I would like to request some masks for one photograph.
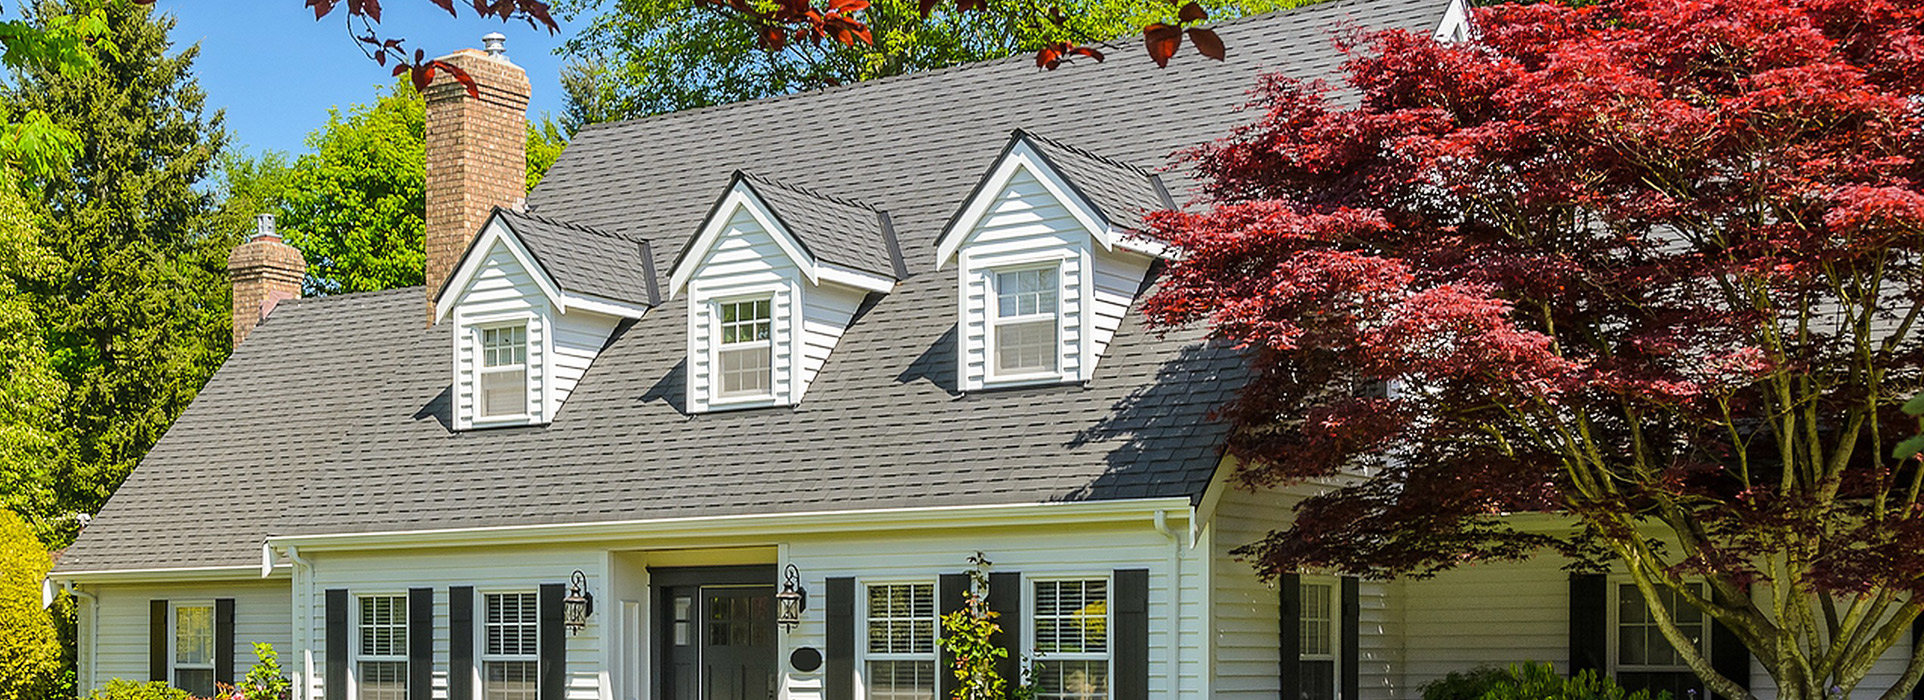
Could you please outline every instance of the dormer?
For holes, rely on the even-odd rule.
[[[537,425],[551,422],[621,321],[640,318],[655,302],[653,262],[646,242],[532,214],[496,208],[437,295],[435,323],[447,323],[453,335],[453,422],[456,429]]]
[[[868,294],[888,294],[905,274],[888,215],[857,201],[842,199],[738,171],[670,271],[669,297],[686,296],[688,311],[687,407],[690,412],[798,405]]]
[[[963,392],[1002,387],[1088,382],[1135,297],[1153,261],[1168,254],[1165,245],[1141,235],[1143,214],[1175,207],[1159,177],[1138,167],[1018,130],[937,242],[937,267],[956,264],[960,316],[958,323],[958,378]]]

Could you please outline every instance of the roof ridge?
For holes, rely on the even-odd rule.
[[[308,305],[333,301],[348,301],[365,300],[387,296],[399,296],[405,293],[420,293],[425,285],[410,285],[412,286],[373,290],[367,290],[312,296],[304,296],[283,300],[278,304],[295,305]]]
[[[612,232],[601,230],[588,225],[554,217],[523,210],[518,211],[504,208],[503,211],[513,215],[522,217],[580,232],[630,243],[647,243],[647,238],[636,238]]]
[[[858,199],[841,197],[803,186],[776,179],[750,171],[744,169],[739,171],[743,177],[752,181],[845,205],[867,210],[871,212],[880,212],[881,210]]]
[[[1032,130],[1024,129],[1017,129],[1021,134],[1059,148],[1114,166],[1127,169],[1146,178],[1154,177],[1155,173],[1143,167],[1094,152],[1038,133]]]
[[[880,86],[1011,63],[1033,63],[1033,57],[1025,53],[1013,53],[1007,56],[835,85],[800,91],[664,112],[628,119],[583,125],[579,133],[636,127],[642,124],[676,116],[684,116],[740,108],[748,106]],[[1372,2],[1377,0],[1328,0],[1321,2],[1311,2],[1203,25],[1212,29],[1219,29],[1297,13]],[[1094,43],[1097,46],[1121,46],[1129,36]]]

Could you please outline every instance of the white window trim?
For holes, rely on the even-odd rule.
[[[939,692],[941,681],[950,671],[942,666],[941,659],[943,631],[941,626],[942,594],[940,580],[927,578],[876,578],[857,580],[859,595],[856,628],[860,631],[855,658],[856,676],[855,698],[866,700],[869,696],[868,662],[872,661],[932,661],[935,668],[934,678]],[[933,591],[935,620],[933,653],[926,655],[906,653],[872,654],[869,650],[869,617],[868,592],[871,587],[920,584],[930,586]]]
[[[475,651],[473,669],[475,676],[471,686],[476,698],[485,698],[487,693],[487,682],[486,663],[493,662],[539,662],[542,643],[538,609],[535,625],[536,651],[532,654],[492,654],[488,652],[487,641],[489,607],[487,602],[490,595],[533,595],[539,607],[539,591],[522,588],[501,588],[497,589],[477,589],[475,593],[475,604],[478,610],[477,623],[473,625]]]
[[[1330,697],[1342,700],[1342,676],[1343,660],[1342,655],[1346,635],[1356,633],[1343,628],[1342,607],[1342,582],[1340,578],[1323,576],[1299,576],[1298,586],[1320,586],[1328,589],[1329,594],[1324,614],[1329,623],[1330,633],[1330,649],[1328,654],[1299,654],[1299,661],[1331,662],[1332,667]],[[1299,590],[1298,599],[1300,605],[1303,598]],[[1301,645],[1299,632],[1299,649]]]
[[[770,290],[711,297],[704,300],[711,318],[707,335],[710,370],[708,393],[709,404],[713,407],[749,407],[769,405],[778,400],[776,377],[778,349],[783,335],[776,318],[776,303],[779,290]],[[724,348],[721,339],[722,322],[721,307],[730,304],[765,300],[769,305],[769,336],[766,345],[769,354],[768,393],[726,395],[723,391],[721,359]],[[736,343],[731,347],[747,347],[754,343]]]
[[[472,424],[477,427],[527,424],[533,420],[533,414],[527,410],[528,403],[542,401],[537,385],[534,358],[546,355],[535,351],[534,315],[473,321],[466,326],[472,337],[473,351],[471,361],[474,374],[474,395],[472,408]],[[517,327],[523,328],[525,358],[520,366],[524,377],[524,392],[523,411],[517,414],[485,415],[483,411],[482,387],[484,378],[491,371],[484,364],[485,348],[483,341],[485,331]],[[512,371],[495,368],[494,372]]]
[[[210,658],[207,664],[181,664],[177,661],[179,633],[178,624],[178,609],[183,608],[208,608],[211,627],[209,634],[214,637],[214,653],[218,655],[218,607],[213,599],[200,600],[168,601],[168,614],[167,623],[168,631],[167,668],[168,682],[171,687],[181,688],[177,674],[177,670],[205,670],[211,673],[215,671],[217,665],[214,659]]]
[[[1015,261],[993,266],[983,266],[977,270],[984,292],[983,321],[984,325],[983,366],[983,384],[988,387],[1001,387],[1059,383],[1068,381],[1069,373],[1064,369],[1065,341],[1064,312],[1066,279],[1063,272],[1064,262],[1070,258],[1064,254],[1039,260]],[[1000,325],[1005,321],[1000,315],[999,293],[996,282],[998,275],[1053,268],[1055,272],[1056,289],[1054,370],[1003,375],[997,372],[996,348]],[[1042,319],[1042,314],[1020,320],[1005,320],[1009,323],[1033,322]]]
[[[406,651],[412,642],[412,619],[407,620],[402,626],[404,641],[400,655],[364,655],[361,651],[361,629],[363,625],[361,614],[361,601],[365,598],[398,598],[404,611],[411,612],[408,597],[405,591],[399,592],[376,591],[353,594],[353,609],[351,614],[348,673],[349,679],[349,700],[358,700],[361,695],[360,667],[362,661],[411,663]],[[404,684],[411,683],[411,667],[402,679]]]
[[[1023,646],[1025,655],[1021,663],[1025,677],[1032,673],[1034,663],[1046,665],[1053,660],[1079,661],[1086,660],[1100,660],[1105,662],[1108,675],[1104,682],[1105,697],[1113,699],[1115,670],[1114,609],[1115,601],[1113,571],[1083,573],[1051,573],[1033,576],[1024,573],[1020,584],[1022,593],[1022,620],[1026,628],[1022,630]],[[1089,581],[1100,580],[1105,582],[1105,651],[1101,655],[1085,653],[1045,656],[1036,649],[1036,583],[1057,581]],[[1012,685],[1019,681],[1011,679]]]
[[[1609,677],[1614,680],[1620,672],[1641,673],[1695,673],[1686,665],[1668,666],[1646,665],[1632,665],[1623,663],[1620,658],[1622,586],[1634,583],[1628,575],[1612,575],[1607,578],[1608,593],[1606,598],[1607,616]],[[1712,652],[1714,621],[1705,613],[1702,622],[1703,629],[1699,650],[1707,659]],[[1693,579],[1688,582],[1707,593],[1709,588],[1701,581]]]

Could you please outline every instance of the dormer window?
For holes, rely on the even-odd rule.
[[[528,413],[527,328],[525,322],[511,325],[482,328],[480,342],[481,357],[480,370],[480,415],[486,419],[516,417]]]
[[[1047,267],[994,272],[994,285],[997,302],[993,322],[994,374],[999,378],[1020,378],[1026,375],[1058,375],[1060,357],[1058,300],[1060,295],[1057,265]]]
[[[762,298],[719,303],[717,315],[720,320],[718,349],[720,372],[719,396],[724,399],[766,397],[772,393],[773,345],[771,298]]]

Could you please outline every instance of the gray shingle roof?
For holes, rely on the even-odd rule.
[[[898,279],[904,275],[889,221],[886,215],[858,201],[839,198],[745,172],[740,176],[769,207],[782,224],[819,260]]]
[[[1054,170],[1060,173],[1079,194],[1090,201],[1110,225],[1135,231],[1141,229],[1143,213],[1177,207],[1157,176],[1141,167],[1111,159],[1037,134],[1017,131],[1012,138],[1027,140]]]
[[[645,240],[609,233],[550,217],[498,208],[496,212],[564,291],[645,306],[653,305],[656,300],[652,255]]]
[[[864,201],[890,213],[909,273],[891,294],[876,296],[841,339],[800,406],[690,416],[683,412],[686,304],[673,299],[618,331],[549,426],[451,432],[446,327],[424,328],[421,289],[285,304],[228,362],[60,564],[62,570],[255,563],[263,534],[374,531],[755,513],[1182,496],[1197,497],[1214,473],[1223,428],[1207,416],[1231,396],[1244,371],[1238,354],[1200,342],[1200,330],[1156,334],[1130,313],[1088,385],[957,393],[953,275],[934,269],[935,239],[1017,127],[1126,163],[1163,165],[1171,152],[1219,137],[1254,115],[1236,112],[1261,71],[1324,77],[1340,63],[1331,34],[1341,24],[1432,28],[1447,0],[1340,0],[1220,26],[1232,59],[1220,63],[1184,54],[1164,70],[1124,50],[1108,62],[1040,73],[1025,57],[584,129],[530,198],[542,215],[653,245],[654,255],[681,250],[735,170],[747,169]]]

